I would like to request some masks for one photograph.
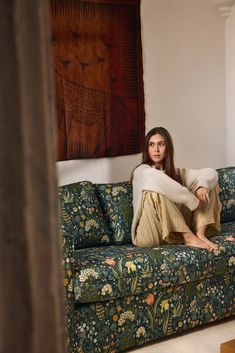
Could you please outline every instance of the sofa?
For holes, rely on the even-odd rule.
[[[99,184],[85,181],[59,187],[59,198],[61,218],[61,228],[66,314],[67,348],[68,353],[116,353],[158,339],[188,330],[235,314],[235,244],[224,239],[229,236],[235,237],[235,166],[218,169],[219,176],[218,191],[222,205],[221,216],[221,233],[211,239],[220,245],[219,250],[214,252],[182,245],[166,245],[154,248],[136,248],[131,241],[132,201],[132,188],[130,182]]]

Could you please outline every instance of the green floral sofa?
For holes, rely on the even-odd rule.
[[[187,330],[200,325],[234,315],[235,311],[235,243],[225,241],[226,236],[235,236],[235,167],[219,169],[219,193],[222,204],[221,219],[221,234],[212,240],[220,245],[219,250],[213,253],[200,249],[178,245],[169,245],[156,248],[137,248],[132,245],[130,232],[132,216],[132,191],[130,182],[110,184],[93,184],[89,182],[81,182],[60,187],[59,194],[61,217],[61,230],[63,242],[63,251],[64,281],[66,304],[67,352],[72,353],[96,353],[116,353],[144,343]]]

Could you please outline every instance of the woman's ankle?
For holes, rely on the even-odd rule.
[[[196,236],[193,232],[183,232],[182,235],[185,241],[188,240],[192,239],[193,238]]]
[[[202,225],[204,226],[201,226],[197,229],[196,234],[196,236],[200,238],[200,239],[202,238],[206,238],[206,234],[205,236],[206,233],[207,225]]]

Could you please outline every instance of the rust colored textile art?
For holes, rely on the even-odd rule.
[[[51,0],[52,42],[52,48],[55,84],[56,108],[58,131],[58,160],[78,159],[115,156],[139,153],[143,146],[145,124],[141,41],[140,30],[140,0],[89,0],[85,1],[73,0]]]

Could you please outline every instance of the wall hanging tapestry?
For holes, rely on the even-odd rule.
[[[140,30],[140,0],[88,0],[84,1],[74,0],[51,0],[52,38],[52,47],[55,83],[56,111],[58,130],[58,160],[90,158],[126,155],[140,152],[143,144],[145,124],[144,119],[142,56]]]

